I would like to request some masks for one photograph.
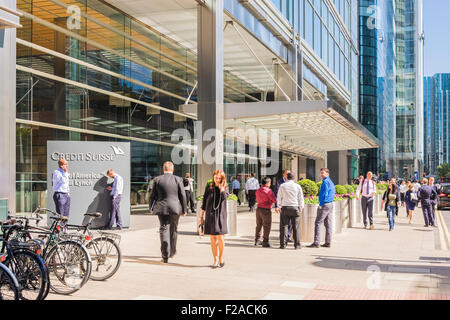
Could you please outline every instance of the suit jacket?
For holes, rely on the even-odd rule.
[[[186,212],[187,208],[186,203],[186,196],[182,178],[169,173],[166,173],[155,178],[153,182],[153,186],[149,201],[150,211],[158,215],[167,215],[174,214],[179,215]]]

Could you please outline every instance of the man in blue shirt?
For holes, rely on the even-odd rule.
[[[56,212],[61,215],[69,217],[70,209],[70,204],[69,183],[68,162],[64,159],[59,159],[58,164],[59,168],[54,171],[52,179],[53,183],[53,192],[54,190],[53,199],[55,204]]]
[[[332,214],[334,205],[335,189],[335,185],[329,177],[329,169],[323,167],[320,172],[322,180],[322,183],[319,194],[319,206],[317,212],[317,216],[315,222],[315,232],[314,243],[307,247],[312,248],[319,248],[320,236],[320,232],[321,224],[324,223],[326,230],[325,244],[322,245],[322,247],[331,247],[332,223]]]
[[[239,196],[240,188],[240,183],[237,178],[238,177],[234,177],[231,184],[232,188],[232,192],[237,196],[238,200],[238,203],[240,207],[241,203]]]

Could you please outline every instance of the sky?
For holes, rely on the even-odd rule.
[[[424,65],[424,76],[431,76],[437,73],[450,73],[450,0],[423,0],[424,30],[425,34]]]

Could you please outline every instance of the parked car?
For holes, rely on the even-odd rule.
[[[438,210],[440,210],[446,208],[450,208],[450,183],[444,183],[442,184],[441,185],[440,193],[438,196]]]

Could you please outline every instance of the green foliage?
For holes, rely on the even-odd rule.
[[[388,184],[384,183],[379,183],[375,185],[377,186],[376,187],[378,191],[383,191],[387,190],[388,186]]]
[[[238,201],[238,197],[234,194],[230,194],[227,199],[227,200]]]
[[[317,185],[320,192],[320,190],[321,186],[323,182],[324,181],[321,181],[317,182]]]
[[[347,194],[347,190],[344,186],[340,185],[335,185],[335,194],[338,195],[343,195]]]
[[[354,194],[356,192],[359,185],[352,185],[353,190]]]
[[[203,195],[199,196],[196,198],[196,201],[202,201],[203,199]]]
[[[315,182],[311,180],[307,179],[303,179],[303,180],[296,182],[302,187],[305,198],[306,197],[313,196],[317,196],[319,191],[319,190]]]
[[[438,178],[441,179],[446,177],[450,177],[450,164],[448,163],[443,163],[443,164],[437,167],[438,174]]]
[[[347,194],[350,194],[354,192],[354,190],[352,186],[350,185],[344,185],[344,186],[346,189],[347,190]]]
[[[335,202],[339,202],[345,200],[345,198],[341,195],[336,194],[334,200]]]
[[[306,205],[319,205],[319,198],[316,196],[309,196],[311,197],[306,197],[304,198],[305,204]]]

